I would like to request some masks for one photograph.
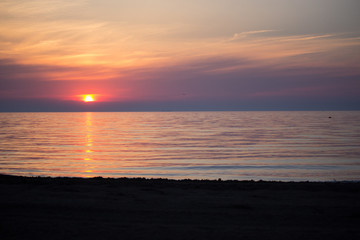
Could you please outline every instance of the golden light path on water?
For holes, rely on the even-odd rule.
[[[84,169],[84,172],[89,174],[93,172],[94,167],[91,164],[92,160],[93,160],[91,155],[93,151],[92,150],[93,141],[92,130],[92,114],[93,113],[90,112],[86,113],[86,145],[87,147],[85,151],[84,161],[88,161],[88,164],[84,166],[88,167]],[[89,178],[92,175],[88,175]]]
[[[181,179],[185,178],[200,179],[235,179],[244,180],[253,179],[294,181],[307,180],[331,181],[336,180],[360,180],[360,112],[152,112],[127,113],[123,112],[103,113],[90,113],[0,113],[0,173],[31,176],[126,177],[159,177]]]

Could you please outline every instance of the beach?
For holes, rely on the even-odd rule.
[[[177,180],[134,178],[69,178],[25,177],[0,175],[1,205],[1,239],[360,239],[360,182],[288,182],[197,180]]]

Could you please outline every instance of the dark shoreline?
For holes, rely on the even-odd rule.
[[[99,178],[28,177],[0,175],[1,209],[1,239],[227,239],[360,239],[360,182],[290,182],[244,181],[186,180],[131,178]]]

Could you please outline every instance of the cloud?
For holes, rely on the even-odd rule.
[[[0,11],[1,12],[7,14],[14,17],[31,17],[49,13],[59,12],[76,6],[82,6],[88,1],[84,0],[34,0],[30,1],[26,0],[4,0],[0,2],[0,8],[7,11]]]
[[[253,31],[250,31],[238,33],[235,33],[232,38],[229,39],[229,41],[233,41],[242,40],[242,39],[256,35],[264,35],[262,34],[267,33],[276,32],[276,30],[257,30]]]

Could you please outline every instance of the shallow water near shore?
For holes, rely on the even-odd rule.
[[[327,112],[144,112],[132,113],[120,112],[104,113],[100,112],[78,113],[0,113],[0,173],[7,174],[31,176],[116,177],[137,177],[182,179],[186,178],[195,179],[277,180],[284,181],[341,181],[345,180],[356,181],[360,180],[360,112]]]

